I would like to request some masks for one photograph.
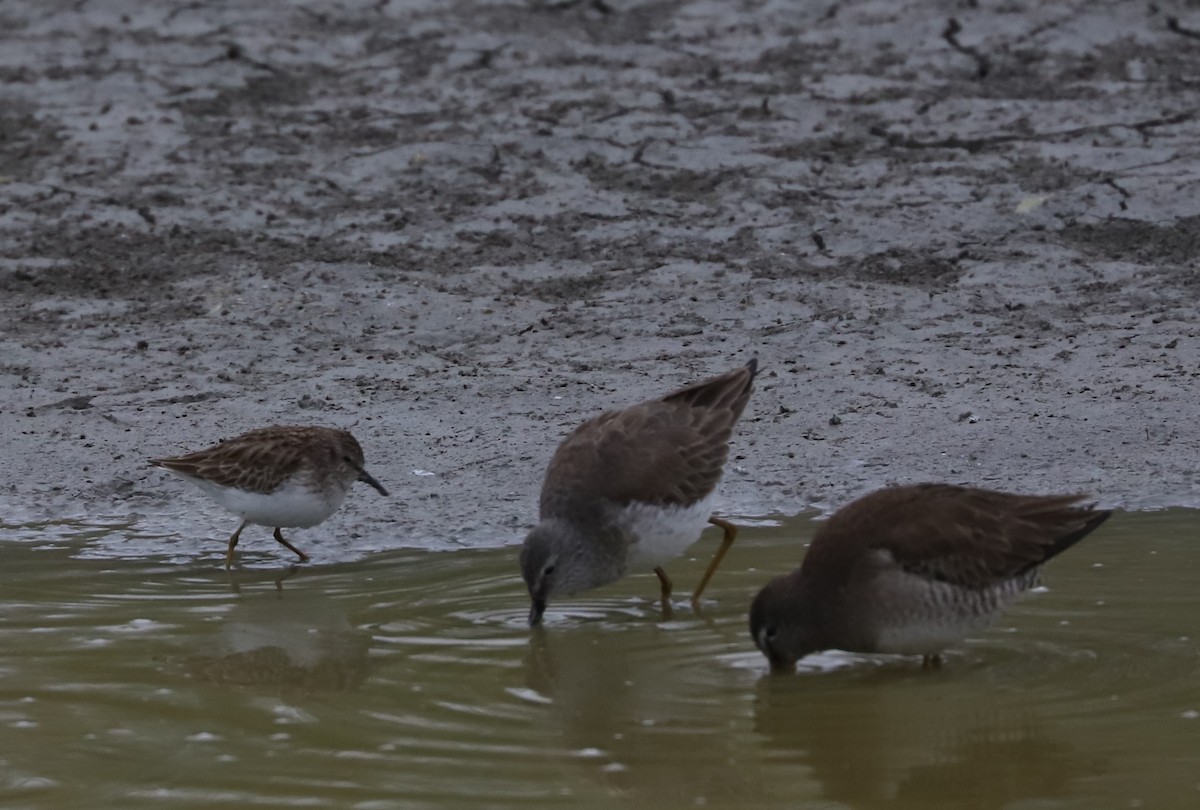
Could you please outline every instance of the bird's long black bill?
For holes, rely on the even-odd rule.
[[[359,470],[358,481],[365,483],[373,487],[383,496],[389,496],[388,492],[377,479],[364,470]]]
[[[532,602],[528,620],[531,627],[539,625],[542,621],[542,617],[546,607],[546,601],[535,599]]]

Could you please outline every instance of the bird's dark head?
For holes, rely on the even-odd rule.
[[[794,575],[778,576],[765,585],[752,602],[750,613],[750,631],[755,644],[767,658],[774,671],[791,671],[799,659],[821,648],[813,642],[810,626],[803,613],[799,598],[799,583]]]
[[[345,474],[346,486],[355,481],[366,483],[376,489],[380,494],[387,496],[388,492],[378,480],[364,469],[365,461],[363,452],[357,440],[348,431],[338,431],[336,441],[330,451],[336,456],[336,460],[342,464]]]

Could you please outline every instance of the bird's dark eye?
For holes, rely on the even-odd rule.
[[[545,576],[549,576],[554,574],[556,569],[556,565],[549,565],[544,569],[543,574]]]
[[[765,629],[765,637],[768,641],[772,641],[776,638],[777,632],[777,628],[770,626]]]

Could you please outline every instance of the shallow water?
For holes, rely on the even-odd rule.
[[[550,608],[543,632],[526,628],[527,601],[515,569],[515,550],[380,553],[363,562],[290,568],[286,551],[261,542],[243,552],[248,567],[228,574],[206,558],[139,557],[130,526],[0,526],[0,728],[0,806],[7,808],[280,806],[357,808],[600,807],[619,797],[638,807],[768,807],[1191,808],[1200,805],[1200,553],[1197,512],[1121,514],[1047,568],[1048,590],[1019,603],[995,628],[951,651],[941,671],[924,672],[917,661],[831,653],[808,658],[795,676],[770,676],[747,634],[744,617],[749,598],[768,576],[796,565],[814,524],[806,518],[744,529],[697,615],[681,595],[671,617],[661,615],[652,574]],[[671,570],[681,593],[697,580],[719,534],[714,530]],[[305,533],[306,549],[319,551],[321,529]]]

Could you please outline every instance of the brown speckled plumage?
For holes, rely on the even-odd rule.
[[[244,520],[230,538],[226,556],[226,567],[232,563],[234,549],[242,531],[250,523],[273,526],[275,539],[306,561],[308,556],[282,537],[281,526],[304,527],[318,524],[336,510],[354,481],[363,481],[387,496],[381,484],[363,469],[364,457],[360,445],[350,433],[339,429],[318,427],[275,426],[250,431],[203,450],[181,456],[151,460],[151,464],[168,470],[193,482],[222,505],[239,515]]]
[[[334,463],[348,456],[360,469],[364,463],[363,451],[355,438],[345,430],[320,427],[274,426],[249,431],[205,449],[181,456],[151,460],[151,464],[177,473],[225,487],[234,487],[251,492],[270,494],[297,473],[318,477],[335,473],[340,465]]]

